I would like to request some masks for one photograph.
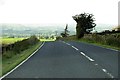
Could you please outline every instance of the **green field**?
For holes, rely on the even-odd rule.
[[[2,44],[9,44],[14,43],[18,41],[20,41],[26,38],[2,38],[1,41],[2,39]]]
[[[1,40],[3,45],[4,44],[9,44],[14,43],[18,41],[20,41],[26,38],[3,38]],[[57,39],[40,39],[40,41],[55,41]]]
[[[55,41],[57,39],[55,38],[53,39],[40,39],[40,41]]]
[[[14,55],[12,52],[13,51],[9,51],[5,54],[9,54],[7,55],[12,54],[13,54],[11,58],[7,58],[3,56],[2,59],[2,75],[6,74],[6,73],[12,69],[22,61],[25,59],[35,51],[42,43],[40,42],[32,46],[29,46],[31,47],[23,51],[18,54]]]

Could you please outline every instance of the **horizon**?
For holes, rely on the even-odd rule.
[[[67,24],[62,24],[58,23],[60,24],[41,24],[43,25],[39,24],[0,24],[0,28],[1,26],[3,30],[4,29],[7,28],[5,27],[15,30],[18,28],[18,29],[21,28],[21,30],[26,29],[31,29],[29,30],[33,29],[34,32],[34,29],[41,30],[39,31],[43,30],[47,30],[53,32],[51,31],[60,30],[58,31],[63,30],[64,30],[64,29],[66,25]],[[118,25],[106,24],[97,24],[94,28],[95,30],[99,32],[107,30],[111,30],[110,31],[116,27]],[[76,31],[76,24],[68,24],[68,30],[72,31]]]

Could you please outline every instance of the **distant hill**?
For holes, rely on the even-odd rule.
[[[7,36],[5,35],[10,36],[14,36],[12,35],[16,36],[20,35],[19,36],[23,35],[30,36],[28,35],[39,34],[45,36],[56,35],[57,32],[57,35],[60,35],[61,32],[64,31],[64,27],[66,26],[62,25],[49,25],[51,26],[47,25],[41,25],[43,26],[39,25],[28,25],[14,24],[0,24],[0,27],[2,27],[2,36]],[[70,33],[71,35],[76,33],[75,32],[73,29],[72,29],[70,29]]]
[[[44,36],[57,35],[55,34],[60,35],[61,32],[63,32],[66,25],[67,24],[46,24],[42,25],[38,24],[28,24],[30,25],[26,24],[0,24],[0,27],[2,27],[2,36],[14,36],[12,35],[17,36],[22,36],[24,35],[29,36],[33,34],[39,34]],[[104,24],[97,24],[97,26],[95,28],[96,31],[100,32],[104,30],[112,30],[114,25]],[[76,33],[76,24],[68,24],[68,30],[71,32],[68,34],[73,35]]]

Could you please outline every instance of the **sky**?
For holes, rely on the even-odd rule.
[[[73,20],[72,16],[86,12],[87,13],[91,13],[93,14],[96,21],[94,22],[97,23],[108,24],[112,24],[117,25],[118,23],[118,4],[119,0],[0,0],[0,23],[11,23],[28,24],[39,24],[58,23],[62,23],[66,24],[67,22],[68,24],[77,23]]]

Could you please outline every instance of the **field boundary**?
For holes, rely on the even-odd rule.
[[[0,76],[0,80],[1,80],[11,73],[23,64],[28,60],[40,49],[44,46],[45,42],[43,42],[41,46],[40,44],[40,47],[33,52],[33,53],[20,63],[14,68],[7,73],[1,77]]]

